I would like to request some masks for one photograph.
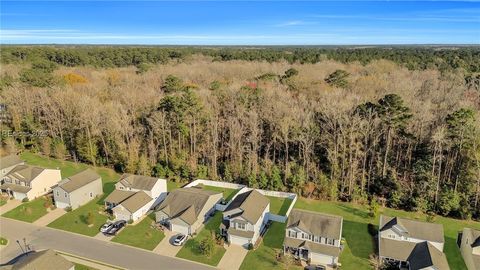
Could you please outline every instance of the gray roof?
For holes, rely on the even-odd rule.
[[[15,154],[11,154],[0,158],[0,169],[3,169],[14,166],[14,165],[23,164],[23,161]]]
[[[443,226],[439,224],[418,221],[395,217],[382,216],[380,218],[380,232],[394,227],[402,231],[402,235],[413,238],[440,243],[444,243],[444,235]]]
[[[152,201],[152,198],[144,192],[143,191],[139,191],[134,194],[128,198],[120,204],[122,206],[126,209],[131,213],[135,212],[144,206],[148,203]]]
[[[104,200],[106,202],[110,203],[119,204],[135,194],[137,192],[132,191],[120,190],[115,189],[114,191],[107,196]]]
[[[226,209],[225,212],[238,208],[241,209],[241,213],[235,216],[240,216],[248,221],[252,224],[256,224],[256,223],[261,216],[265,209],[269,204],[270,202],[268,198],[259,192],[255,190],[251,190],[237,195],[233,201],[229,205]]]
[[[57,270],[66,270],[70,269],[75,266],[73,263],[67,260],[62,256],[52,250],[48,249],[48,250],[39,251],[30,253],[26,256],[21,257],[17,262],[2,269],[23,270],[48,270],[53,269],[52,267]]]
[[[156,207],[156,210],[161,211],[168,215],[171,219],[176,218],[180,218],[188,224],[193,224],[198,218],[198,216],[208,200],[212,196],[222,194],[222,193],[207,190],[192,188],[181,188],[170,192],[165,199],[160,205]]]
[[[470,228],[465,228],[463,232],[465,234],[469,234],[470,237],[469,238],[473,240],[472,244],[471,245],[472,248],[480,246],[480,230],[478,230]]]
[[[135,189],[151,191],[154,186],[157,182],[159,178],[138,175],[128,174],[123,174],[120,178],[119,182],[125,186],[128,187]]]
[[[9,190],[20,193],[26,193],[31,190],[31,188],[26,186],[19,185],[11,183],[4,183],[4,184],[0,186],[0,189],[5,190]]]
[[[67,192],[71,192],[92,182],[96,180],[100,180],[101,182],[101,176],[98,174],[93,170],[89,168],[83,171],[65,179],[65,180],[58,184],[58,186]]]
[[[319,236],[325,237],[333,239],[340,239],[341,235],[343,218],[339,216],[328,215],[304,210],[293,209],[290,214],[287,221],[287,228],[296,227],[306,232],[314,235]]]
[[[415,246],[416,243],[408,241],[402,241],[396,240],[380,237],[379,246],[379,256],[393,259],[401,261],[407,261],[407,260]]]
[[[434,267],[438,270],[448,270],[449,268],[448,263],[444,254],[427,241],[425,241],[416,244],[410,255],[407,260],[410,266],[410,270],[418,270],[423,269],[429,267]]]
[[[41,173],[46,169],[44,168],[28,165],[19,165],[15,167],[6,175],[6,177],[15,179],[27,182],[31,182],[33,180]]]
[[[340,247],[329,245],[317,243],[300,239],[291,238],[289,237],[285,237],[283,244],[284,246],[298,248],[303,248],[315,253],[329,255],[329,256],[338,257],[340,253]]]

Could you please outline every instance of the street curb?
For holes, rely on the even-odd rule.
[[[58,253],[65,256],[74,258],[85,261],[89,262],[103,266],[105,266],[113,269],[126,270],[126,268],[124,268],[117,266],[113,265],[103,262],[88,258],[69,253],[63,251],[55,250]]]

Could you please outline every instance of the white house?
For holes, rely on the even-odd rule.
[[[132,191],[136,192],[140,191],[144,191],[147,195],[154,199],[154,205],[155,205],[164,200],[167,194],[167,187],[166,180],[158,178],[146,176],[137,175],[129,174],[123,174],[115,185],[115,188],[119,190]]]
[[[156,221],[166,226],[169,230],[187,235],[191,235],[197,232],[201,227],[215,211],[215,205],[221,201],[223,197],[222,193],[215,192],[196,188],[184,188],[180,189],[177,189],[169,193],[165,200],[161,204],[156,207]]]
[[[464,228],[461,234],[461,239],[459,247],[463,258],[468,269],[469,270],[480,270],[480,230],[476,230],[471,228]]]
[[[293,209],[288,217],[283,248],[284,253],[288,253],[299,259],[312,262],[310,264],[328,266],[332,267],[338,265],[338,260],[341,250],[341,239],[343,223],[343,218],[339,216],[327,215],[303,210]]]
[[[228,242],[232,244],[239,245],[246,247],[250,244],[255,244],[265,225],[268,221],[268,217],[270,202],[268,198],[256,190],[251,190],[237,195],[228,206],[223,213],[223,221],[220,227],[221,234],[226,236]]]
[[[378,243],[379,247],[379,257],[381,261],[397,264],[402,268],[407,268],[411,270],[426,269],[434,269],[438,270],[449,269],[444,253],[443,255],[444,239],[443,225],[438,224],[423,222],[395,217],[382,216],[380,218]]]
[[[47,169],[39,167],[27,165],[17,165],[7,174],[3,178],[4,182],[0,187],[1,191],[18,200],[23,200],[25,197],[31,200],[46,194],[50,192],[53,186],[54,186],[61,181],[61,175],[60,170],[54,169]]]
[[[23,165],[25,164],[17,155],[13,154],[12,154],[0,158],[0,179],[1,183],[3,183],[3,179],[5,175],[6,175],[14,168],[19,165]]]

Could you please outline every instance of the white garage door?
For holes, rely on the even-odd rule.
[[[62,208],[62,209],[66,208],[70,206],[69,204],[64,202],[56,201],[55,204],[57,208]]]
[[[241,246],[248,247],[249,242],[250,244],[250,239],[236,236],[230,235],[229,237],[231,245],[232,244],[239,245]]]
[[[187,235],[189,235],[189,228],[186,226],[179,225],[175,224],[171,224],[171,230],[175,232],[181,233]]]
[[[326,255],[314,253],[311,253],[311,259],[312,263],[320,264],[325,265],[329,265],[333,263],[334,261],[334,257]]]
[[[131,216],[127,214],[119,213],[115,213],[115,216],[117,220],[122,220],[129,221],[131,218]]]

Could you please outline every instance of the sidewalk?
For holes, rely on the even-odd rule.
[[[232,244],[230,246],[226,246],[226,251],[219,263],[217,268],[224,270],[235,270],[239,269],[244,259],[248,252],[248,250],[241,246],[240,246]]]
[[[98,234],[94,236],[94,238],[100,240],[105,241],[109,241],[115,236],[110,236],[106,235],[101,232],[98,233]]]
[[[48,224],[52,222],[66,213],[66,212],[64,209],[60,208],[56,208],[48,213],[32,223],[39,226],[47,226]]]
[[[14,200],[16,199],[11,200],[9,199],[6,204],[0,207],[0,215],[2,215],[7,212],[15,208],[21,204],[22,202],[18,200]]]
[[[178,233],[174,232],[171,231],[166,229],[165,231],[164,229],[165,236],[162,240],[153,251],[155,253],[160,254],[165,256],[174,257],[179,251],[182,247],[183,246],[175,246],[170,243],[172,243],[174,238]]]

